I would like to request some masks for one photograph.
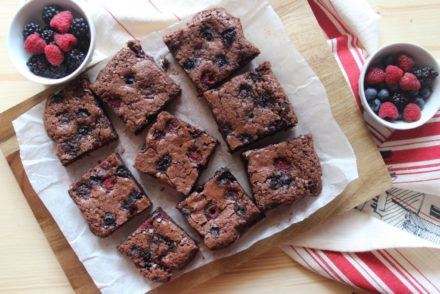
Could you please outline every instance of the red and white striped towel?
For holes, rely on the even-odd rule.
[[[307,268],[331,279],[375,293],[440,293],[440,266],[439,250],[426,247],[437,247],[440,242],[440,167],[440,110],[428,123],[414,130],[404,131],[393,131],[379,125],[364,113],[366,123],[383,156],[392,177],[394,188],[359,207],[359,210],[370,214],[361,217],[377,217],[387,224],[372,225],[365,221],[357,224],[353,221],[362,213],[356,211],[341,217],[332,224],[336,231],[323,230],[319,227],[309,234],[282,246],[283,250],[295,260]],[[372,15],[371,8],[365,9],[365,1],[357,1],[356,4],[364,7],[346,11],[348,6],[354,6],[350,1],[334,0],[308,0],[321,27],[328,37],[335,57],[352,89],[359,107],[358,78],[367,54],[357,36],[355,28],[361,26],[365,19],[355,17],[358,15]],[[368,232],[369,238],[360,238],[356,231],[362,229]],[[369,50],[374,49],[374,41],[367,40]],[[396,228],[404,231],[398,236],[391,232]],[[367,35],[374,37],[374,26]],[[419,241],[407,233],[424,238]],[[343,231],[342,227],[348,227],[348,231]],[[387,235],[379,232],[384,229]],[[371,241],[374,237],[382,239]],[[420,246],[420,248],[403,248]],[[388,236],[394,240],[387,240]],[[347,25],[347,19],[351,26]]]

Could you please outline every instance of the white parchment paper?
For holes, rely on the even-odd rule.
[[[295,137],[300,134],[312,133],[316,149],[321,161],[323,173],[323,189],[320,197],[303,199],[288,207],[281,207],[268,212],[265,218],[248,230],[236,243],[225,249],[212,252],[201,245],[201,251],[184,271],[190,271],[214,260],[245,250],[253,244],[303,220],[331,201],[344,190],[346,186],[358,176],[355,156],[349,143],[332,116],[324,87],[301,55],[291,43],[278,16],[266,2],[249,0],[241,1],[224,0],[213,4],[226,8],[232,14],[241,18],[245,34],[261,51],[261,55],[253,61],[250,67],[254,67],[264,61],[269,60],[275,73],[293,104],[300,123],[295,129],[264,140],[254,147]],[[20,155],[27,175],[34,189],[46,206],[75,252],[100,290],[105,293],[143,293],[155,288],[158,284],[147,281],[138,272],[128,259],[118,254],[115,247],[127,237],[146,217],[145,213],[139,216],[108,238],[100,239],[91,233],[79,210],[66,192],[69,185],[97,162],[115,150],[119,152],[129,168],[140,182],[156,207],[160,206],[196,239],[200,240],[175,208],[180,196],[174,191],[148,176],[138,173],[132,166],[135,155],[142,143],[146,132],[136,136],[125,131],[122,123],[116,116],[110,115],[120,137],[120,141],[95,152],[64,169],[55,155],[55,145],[47,136],[43,123],[44,101],[16,119],[13,123],[20,148]],[[198,96],[194,87],[169,54],[161,39],[165,33],[183,25],[188,19],[169,28],[150,34],[141,40],[144,49],[159,62],[164,55],[172,62],[168,73],[182,88],[182,96],[170,106],[170,112],[194,125],[198,126],[219,139],[221,143],[199,181],[204,183],[219,167],[228,166],[246,191],[250,192],[247,177],[238,153],[230,156],[204,99]],[[92,81],[106,61],[88,71]]]

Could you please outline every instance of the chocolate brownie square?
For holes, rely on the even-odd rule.
[[[204,238],[204,244],[211,250],[223,248],[236,241],[244,231],[258,219],[260,215],[259,209],[255,205],[228,169],[224,168],[217,171],[213,177],[177,205],[177,207],[187,220],[190,225]]]
[[[245,38],[241,24],[239,19],[230,15],[223,8],[215,8],[202,11],[196,14],[185,28],[175,31],[163,37],[165,43],[179,64],[184,69],[200,91],[203,92],[218,85],[236,71],[248,63],[261,53],[256,47]]]
[[[247,170],[252,188],[254,198],[259,209],[263,211],[281,204],[289,204],[306,196],[315,196],[319,195],[322,189],[322,183],[321,179],[322,173],[319,159],[314,149],[312,135],[305,135],[292,140],[268,146],[260,149],[252,150],[243,153],[243,157],[247,163]]]
[[[79,180],[72,184],[69,190],[70,196],[80,209],[89,225],[91,231],[96,235],[100,237],[105,237],[111,234],[116,230],[135,216],[151,206],[151,202],[131,173],[126,167],[117,153],[113,153],[93,168],[86,172]]]
[[[177,118],[166,112],[161,112],[158,116],[157,120],[149,130],[146,137],[145,146],[137,155],[133,166],[142,172],[149,174],[175,189],[179,192],[188,195],[196,182],[202,170],[207,164],[210,156],[213,152],[217,144],[217,140],[209,135],[205,132]]]
[[[47,99],[44,115],[44,123],[47,134],[56,144],[56,154],[65,167],[84,155],[105,145],[115,140],[117,140],[118,136],[108,118],[90,89],[88,80],[85,76],[81,76],[70,83],[63,89],[59,92],[52,95]]]
[[[118,250],[123,254],[129,257],[144,277],[150,280],[158,282],[165,282],[170,280],[174,271],[185,267],[194,257],[198,251],[198,247],[194,240],[182,229],[159,207],[152,214],[136,231],[129,236],[127,240],[118,246]]]
[[[218,88],[204,92],[204,96],[207,101],[217,123],[218,127],[230,150],[235,151],[257,140],[280,131],[293,127],[297,124],[297,119],[292,106],[282,87],[273,73],[269,62],[265,62],[254,70],[235,77]]]
[[[159,112],[171,101],[179,95],[181,91],[179,86],[162,70],[158,67],[153,58],[143,51],[139,41],[129,41],[126,47],[120,50],[111,60],[99,74],[96,80],[92,85],[92,89],[124,122],[128,130],[134,132],[139,132],[150,122],[154,119]]]

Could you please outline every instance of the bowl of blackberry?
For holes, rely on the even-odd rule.
[[[395,43],[381,48],[369,57],[363,67],[359,80],[359,92],[364,109],[375,120],[386,127],[399,130],[411,129],[416,128],[424,124],[434,116],[440,107],[439,70],[438,64],[432,55],[423,47],[410,43]]]
[[[61,0],[34,0],[28,2],[21,7],[15,16],[10,26],[8,37],[8,46],[9,54],[14,64],[20,73],[30,80],[41,84],[52,85],[64,83],[74,78],[84,71],[92,58],[95,44],[95,29],[91,18],[88,13],[85,5],[81,1]]]

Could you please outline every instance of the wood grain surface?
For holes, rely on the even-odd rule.
[[[10,171],[4,158],[0,155],[0,184],[2,188],[4,211],[0,217],[2,242],[0,244],[0,292],[21,292],[67,293],[72,291],[49,247],[45,238],[37,224]],[[237,293],[247,291],[260,293],[273,292],[298,292],[302,293],[314,291],[318,293],[352,293],[351,289],[304,270],[278,249],[274,248],[234,269],[192,289],[190,293]],[[439,58],[439,32],[431,29],[439,26],[438,14],[440,10],[439,1],[400,1],[372,0],[370,1],[383,16],[381,42],[386,43],[396,40],[414,41],[420,43],[432,51]],[[3,45],[0,49],[0,90],[3,95],[0,104],[0,118],[2,127],[8,123],[14,116],[13,112],[4,111],[26,100],[31,96],[45,88],[24,80],[13,68],[6,53],[6,29],[18,5],[17,0],[3,0],[0,12],[0,41]],[[289,21],[287,11],[293,7],[290,3],[282,1],[271,1],[286,25]],[[1,149],[6,154],[12,154],[16,149],[14,138],[1,141]],[[43,221],[40,225],[43,229],[48,228],[55,233],[46,237],[50,240],[57,240],[58,231]],[[291,36],[297,47],[301,48],[301,41],[305,41],[300,34],[293,33]],[[33,203],[35,217],[45,210]],[[51,243],[52,247],[67,248],[59,240]],[[313,66],[313,55],[304,53]],[[332,104],[333,111],[340,111],[340,106]],[[300,18],[305,16],[301,13],[291,16]],[[314,68],[321,78],[325,74]],[[25,101],[25,107],[34,104]],[[429,30],[431,34],[419,34]],[[21,107],[15,107],[17,115]],[[2,129],[3,139],[7,137]],[[80,278],[79,282],[88,283]],[[331,75],[326,79],[331,82]]]

